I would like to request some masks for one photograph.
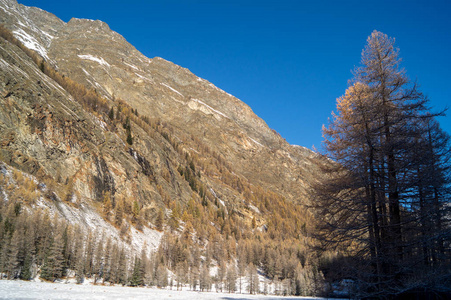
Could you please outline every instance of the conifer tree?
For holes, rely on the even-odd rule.
[[[416,264],[416,253],[422,253],[427,257],[422,240],[431,238],[431,234],[417,226],[423,222],[423,229],[427,228],[424,205],[427,179],[433,177],[427,170],[427,157],[432,156],[424,152],[427,129],[423,124],[432,121],[435,116],[426,109],[427,100],[414,83],[410,82],[400,64],[399,52],[394,46],[394,40],[375,30],[368,39],[367,44],[362,53],[362,66],[354,70],[355,77],[345,95],[337,100],[337,111],[329,125],[323,129],[327,153],[336,163],[328,161],[323,162],[325,174],[315,189],[317,197],[314,202],[319,226],[317,235],[329,249],[338,249],[347,256],[354,257],[353,263],[343,276],[359,276],[362,297],[373,295],[393,295],[407,289],[407,281],[414,288],[409,270],[411,265]],[[446,184],[441,186],[442,192]]]
[[[234,293],[236,290],[236,280],[237,278],[236,267],[232,264],[228,267],[227,272],[226,278],[227,286],[227,292],[230,293]]]
[[[108,191],[107,190],[104,194],[103,199],[103,216],[108,220],[109,220],[111,213],[112,208],[111,193]]]
[[[134,261],[134,265],[132,274],[130,280],[130,285],[133,286],[142,286],[144,282],[143,281],[142,262],[140,258],[135,257]]]
[[[110,120],[114,120],[115,113],[114,112],[114,107],[112,106],[110,110],[108,115],[110,119]]]
[[[110,276],[109,275],[110,279],[109,281],[116,284],[119,283],[119,256],[120,254],[119,249],[117,244],[114,244],[112,251],[111,260],[111,267],[109,272]]]
[[[13,279],[17,277],[18,276],[19,268],[20,264],[19,253],[21,249],[21,245],[23,241],[22,238],[22,233],[21,233],[16,229],[13,233],[10,242],[7,246],[6,267],[7,278],[9,279]]]
[[[258,276],[257,269],[252,262],[248,265],[247,270],[248,288],[248,292],[251,294],[255,294],[259,293],[259,281]]]
[[[113,251],[113,247],[110,236],[109,238],[108,236],[104,251],[104,272],[103,281],[106,281],[111,282],[111,274],[113,266],[113,259],[112,255]]]
[[[32,269],[35,262],[35,256],[36,252],[35,247],[35,228],[32,227],[32,218],[29,216],[27,216],[26,223],[26,231],[24,235],[24,261],[22,269],[19,277],[23,280],[29,280],[34,276]]]
[[[102,278],[104,275],[105,268],[104,247],[104,237],[103,235],[97,243],[96,249],[95,251],[93,268],[94,278],[94,283],[96,283],[98,279]]]
[[[208,265],[205,263],[204,262],[200,271],[199,282],[200,290],[203,291],[209,291],[211,287],[211,278]]]
[[[157,217],[155,223],[156,229],[160,231],[164,230],[163,229],[164,221],[164,214],[162,209],[161,208],[158,212]]]
[[[158,287],[162,288],[167,287],[168,283],[168,271],[166,267],[162,264],[159,264],[156,273],[156,282]]]
[[[59,229],[54,236],[52,244],[50,248],[50,253],[48,257],[49,271],[50,271],[49,275],[47,279],[57,279],[63,276],[65,270],[64,267],[65,264],[63,250],[64,252],[64,245],[63,232]]]
[[[84,260],[85,264],[84,268],[84,272],[87,277],[91,276],[93,272],[94,262],[94,255],[95,239],[92,234],[91,231],[88,235],[88,240],[87,238],[84,256]]]
[[[121,248],[121,249],[119,253],[118,270],[117,268],[118,274],[118,283],[122,284],[123,285],[127,284],[128,275],[128,271],[127,256],[124,248]]]

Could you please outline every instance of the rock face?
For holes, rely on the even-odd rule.
[[[122,109],[125,102],[138,116],[130,121],[133,146],[126,143],[127,129],[119,122],[109,122],[106,116],[88,111],[65,90],[47,76],[23,53],[7,41],[0,39],[0,159],[7,164],[40,178],[49,178],[58,186],[70,187],[71,201],[85,203],[101,203],[107,191],[116,202],[118,198],[137,199],[151,227],[154,223],[158,210],[167,208],[167,198],[182,204],[194,197],[203,197],[192,194],[202,186],[210,197],[220,199],[226,207],[243,210],[247,202],[257,203],[259,199],[251,200],[242,185],[269,190],[291,202],[301,204],[308,200],[308,187],[312,174],[316,172],[315,153],[302,147],[289,145],[282,137],[268,127],[265,122],[254,114],[249,106],[186,69],[158,57],[150,59],[141,54],[120,35],[100,21],[73,19],[66,24],[53,15],[40,9],[23,6],[12,0],[0,0],[0,23],[4,23],[25,46],[36,51],[61,74],[78,82],[107,99],[108,105],[116,111]],[[196,173],[197,188],[193,187],[182,170],[191,163]],[[143,126],[139,121],[144,116],[154,127]],[[265,222],[265,215],[259,215],[261,222]]]

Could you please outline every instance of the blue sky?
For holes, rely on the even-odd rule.
[[[75,1],[19,0],[22,4],[39,7],[54,14],[66,22],[72,17],[102,20],[123,36],[140,51],[150,58],[159,56],[191,70],[194,74],[207,80],[248,104],[258,116],[265,120],[269,126],[279,132],[289,143],[321,149],[322,134],[321,129],[335,108],[335,102],[346,90],[348,80],[352,77],[351,70],[360,63],[360,55],[368,37],[373,30],[379,30],[396,39],[407,75],[420,84],[422,90],[431,100],[430,105],[437,111],[451,105],[451,1],[382,0],[378,1],[268,1],[202,0],[116,1],[79,0]],[[446,132],[451,133],[451,117],[443,117],[439,120]]]

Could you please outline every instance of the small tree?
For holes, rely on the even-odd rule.
[[[114,120],[115,113],[114,112],[114,107],[111,107],[111,108],[108,115],[110,119],[110,120]]]
[[[144,284],[144,280],[142,270],[142,261],[139,259],[135,257],[135,259],[133,271],[132,275],[130,279],[130,285],[133,286],[141,286]]]
[[[252,262],[248,265],[247,269],[248,283],[248,292],[251,294],[255,294],[259,293],[259,281],[257,269]]]
[[[236,290],[236,283],[237,275],[236,268],[232,263],[227,270],[226,280],[227,284],[227,291],[230,293],[234,293]]]
[[[111,195],[109,191],[107,191],[104,193],[103,202],[103,214],[106,219],[109,220],[111,213],[112,208]]]
[[[133,143],[133,139],[131,133],[131,131],[129,130],[127,130],[127,138],[126,140],[129,145],[132,145]]]
[[[162,209],[161,208],[158,212],[157,217],[155,223],[155,227],[156,225],[157,230],[161,231],[163,230],[164,220],[164,213]]]

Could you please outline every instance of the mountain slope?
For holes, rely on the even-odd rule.
[[[249,106],[187,70],[161,58],[147,59],[122,37],[100,21],[73,19],[66,23],[41,9],[25,7],[12,0],[0,0],[0,22],[5,24],[0,45],[0,130],[0,157],[5,171],[22,173],[46,188],[29,188],[36,196],[24,201],[32,212],[36,206],[46,207],[72,223],[79,223],[91,231],[98,225],[137,254],[141,249],[143,240],[153,249],[158,245],[163,231],[169,236],[163,244],[177,245],[178,237],[184,233],[186,253],[193,250],[185,238],[192,235],[193,243],[203,251],[213,251],[216,264],[221,266],[223,258],[215,247],[226,247],[231,262],[237,254],[238,242],[248,240],[262,249],[274,249],[270,260],[262,253],[255,259],[270,276],[275,276],[274,270],[268,266],[289,247],[294,262],[306,261],[303,253],[309,229],[309,215],[303,207],[309,200],[309,185],[318,170],[315,153],[302,147],[290,145],[253,113]],[[4,186],[2,190],[7,203],[8,189]],[[285,247],[276,247],[280,240],[286,241]]]

